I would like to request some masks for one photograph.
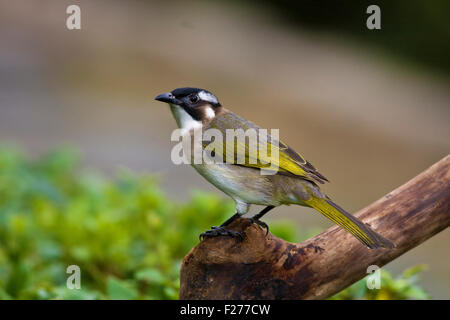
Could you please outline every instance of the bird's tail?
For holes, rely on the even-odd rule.
[[[383,247],[386,248],[393,248],[395,247],[394,243],[383,237],[355,217],[327,198],[321,198],[312,196],[309,200],[305,201],[308,205],[317,210],[334,222],[346,230],[358,239],[364,244],[371,249]]]

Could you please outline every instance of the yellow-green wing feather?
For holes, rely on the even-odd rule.
[[[259,139],[258,144],[252,143],[249,138],[244,141],[236,138],[233,143],[227,142],[226,137],[226,129],[240,129],[245,132],[249,129],[253,129],[258,133],[262,129],[251,122],[232,113],[226,113],[218,116],[209,124],[208,128],[218,129],[223,134],[223,141],[216,141],[214,145],[216,148],[223,151],[222,158],[225,161],[230,162],[230,160],[235,164],[268,170],[274,170],[281,174],[287,174],[300,177],[322,183],[328,180],[313,167],[310,163],[288,146],[280,141],[278,141],[268,134],[265,135],[265,139]],[[226,159],[226,154],[235,154],[234,159]],[[205,149],[211,148],[211,144],[203,143]]]

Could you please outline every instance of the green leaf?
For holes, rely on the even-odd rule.
[[[149,269],[138,270],[140,271],[136,272],[135,277],[137,280],[149,282],[149,283],[162,284],[167,281],[165,277],[159,270],[155,269],[147,268]]]
[[[405,291],[405,295],[406,295],[408,299],[414,299],[421,300],[430,299],[430,296],[425,291],[425,290],[417,286],[411,286]]]
[[[126,282],[113,277],[109,277],[108,279],[107,286],[107,294],[110,299],[117,300],[133,300],[138,298],[138,293],[136,289],[132,286]]]
[[[69,289],[65,287],[59,287],[54,290],[55,291],[55,295],[54,299],[65,300],[92,300],[99,299],[101,298],[99,293],[97,292],[85,289]]]
[[[428,269],[428,266],[425,264],[420,264],[415,266],[414,266],[407,269],[403,272],[403,277],[408,279]]]

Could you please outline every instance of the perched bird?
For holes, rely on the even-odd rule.
[[[217,148],[210,153],[215,157],[215,153],[221,153],[225,160],[225,152],[245,153],[245,163],[219,161],[212,163],[191,163],[194,168],[207,180],[234,200],[236,204],[236,213],[222,224],[201,234],[201,238],[225,235],[242,237],[242,234],[225,228],[235,219],[247,213],[251,204],[262,205],[266,206],[262,211],[251,218],[252,221],[268,230],[268,225],[259,219],[276,206],[295,204],[313,208],[349,232],[369,248],[393,248],[394,244],[374,231],[368,226],[340,207],[321,191],[318,185],[328,181],[313,165],[287,145],[267,134],[265,144],[277,152],[277,157],[272,153],[266,155],[260,152],[252,153],[250,143],[246,140],[234,141],[234,146],[227,145],[227,140],[215,141],[224,148]],[[178,125],[186,135],[191,136],[199,127],[203,133],[210,129],[218,130],[225,137],[228,129],[240,129],[244,130],[253,129],[260,132],[262,128],[226,109],[220,104],[216,96],[207,90],[187,87],[175,89],[171,92],[158,95],[155,99],[169,104],[173,115]],[[262,174],[261,170],[273,170],[266,164],[271,161],[276,164],[276,171],[271,174]],[[209,144],[202,142],[202,148],[207,149]]]

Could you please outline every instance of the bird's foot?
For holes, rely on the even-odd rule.
[[[221,236],[229,236],[239,238],[239,240],[243,240],[244,237],[242,233],[240,232],[229,230],[224,227],[218,226],[220,227],[213,226],[211,230],[208,230],[200,234],[199,238],[202,242],[205,238]]]
[[[258,225],[263,228],[266,229],[266,237],[269,231],[269,226],[264,222],[258,219],[254,218],[250,218],[251,222]]]

